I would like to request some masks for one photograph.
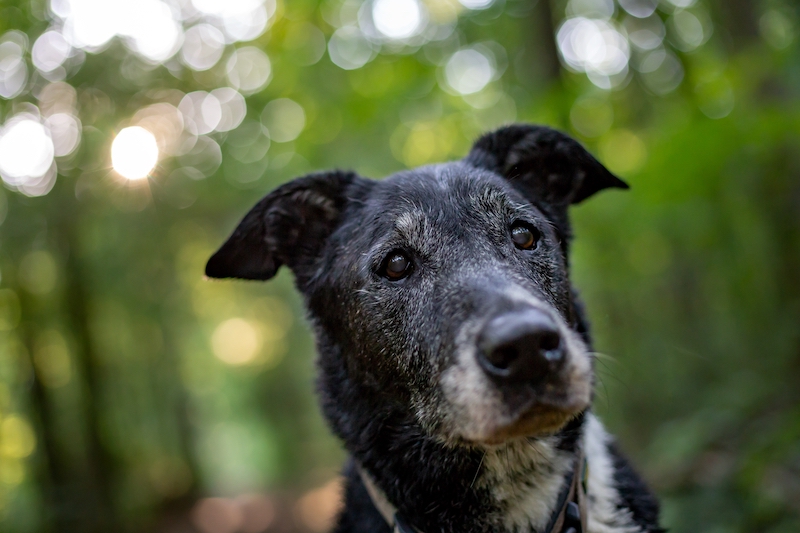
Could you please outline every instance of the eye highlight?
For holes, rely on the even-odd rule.
[[[387,255],[383,262],[379,273],[391,281],[398,281],[408,276],[413,270],[413,263],[406,253],[402,251],[396,250]]]
[[[541,236],[539,231],[527,225],[518,222],[511,226],[511,240],[518,249],[525,250],[531,250],[535,247]]]

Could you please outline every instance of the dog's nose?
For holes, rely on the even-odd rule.
[[[532,309],[521,312],[509,313],[494,317],[485,325],[478,339],[478,360],[484,371],[495,380],[506,383],[523,383],[536,384],[560,368],[565,358],[564,344],[553,319],[542,311]]]

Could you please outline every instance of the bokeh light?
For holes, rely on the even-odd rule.
[[[269,131],[262,123],[250,120],[243,123],[236,129],[232,132],[226,140],[228,147],[228,153],[235,159],[243,163],[254,163],[263,159],[269,149],[271,143],[269,135]]]
[[[307,66],[317,63],[325,54],[327,43],[325,35],[317,26],[308,22],[303,23],[289,25],[284,42],[284,46],[291,55],[293,61],[295,61],[298,65]]]
[[[467,48],[458,51],[451,56],[445,67],[445,78],[448,86],[458,93],[465,95],[475,93],[483,89],[493,79],[495,72],[494,59],[487,49]]]
[[[55,181],[54,159],[55,153],[55,147],[48,131],[35,117],[23,113],[9,120],[0,132],[0,175],[7,184],[30,196],[40,196],[50,191]]]
[[[728,80],[723,76],[708,79],[696,86],[695,92],[698,102],[699,109],[708,117],[716,120],[728,116],[733,110],[735,103],[735,94],[733,88]]]
[[[647,158],[647,149],[643,140],[632,131],[625,129],[617,129],[611,131],[602,138],[600,145],[600,154],[608,168],[613,172],[623,175],[638,171],[644,164]]]
[[[68,83],[61,81],[52,83],[48,83],[41,88],[37,96],[39,103],[39,108],[43,116],[49,116],[56,113],[66,113],[72,115],[77,114],[77,103],[78,97],[76,89]]]
[[[134,2],[126,2],[124,8],[118,33],[129,40],[131,48],[149,61],[157,63],[162,62],[175,54],[180,46],[183,35],[182,26],[172,17],[172,11],[168,5],[159,0],[138,0]]]
[[[639,19],[631,17],[626,18],[624,23],[630,43],[640,50],[651,50],[661,45],[666,34],[666,29],[660,17],[656,16],[650,16],[650,17]]]
[[[81,123],[74,115],[67,113],[56,113],[46,118],[44,123],[51,135],[54,146],[54,156],[61,157],[71,154],[77,147],[80,141],[81,135]]]
[[[222,117],[222,109],[219,100],[213,95],[204,91],[196,91],[185,95],[178,106],[178,110],[183,114],[186,130],[195,135],[200,135],[212,132],[218,125]]]
[[[277,3],[273,0],[264,1],[260,0],[191,0],[191,4],[199,11],[210,16],[213,21],[220,24],[228,38],[226,42],[245,41],[255,39],[265,30],[269,21],[275,12]]]
[[[59,67],[64,63],[69,56],[72,50],[71,46],[59,31],[50,30],[40,35],[34,43],[31,52],[32,60],[35,67],[40,71],[45,73],[50,72]]]
[[[253,362],[261,349],[263,340],[257,329],[246,320],[239,318],[232,318],[223,322],[214,330],[211,341],[213,353],[219,360],[227,364],[237,366]]]
[[[170,7],[159,0],[140,0],[136,2],[121,0],[63,0],[53,4],[54,12],[64,18],[63,33],[66,40],[74,47],[95,50],[102,48],[116,35],[121,36],[132,50],[145,59],[155,62],[160,62],[172,56],[177,50],[181,42],[183,31],[180,25],[174,18]]]
[[[270,527],[275,519],[276,513],[275,505],[269,497],[258,494],[246,494],[233,498],[204,498],[198,501],[191,512],[192,522],[202,533],[262,533]]]
[[[224,498],[204,498],[197,502],[192,511],[192,522],[199,528],[202,533],[234,533],[239,531],[244,521],[244,517],[242,511],[234,501]]]
[[[55,0],[51,2],[51,10],[61,22],[63,39],[73,47],[99,52],[116,36],[120,36],[128,48],[149,62],[163,63],[181,49],[181,59],[194,70],[205,70],[218,61],[225,44],[255,39],[264,32],[276,10],[275,0],[199,0],[180,2],[165,2],[161,0],[140,0],[136,2],[124,0]],[[53,35],[42,42],[42,53],[38,54],[45,68],[55,63],[66,48]],[[194,24],[184,35],[183,23]]]
[[[160,153],[175,155],[180,149],[181,141],[187,141],[183,136],[185,119],[183,114],[172,103],[160,102],[145,107],[137,111],[131,119],[132,124],[143,128],[153,134],[157,142]]]
[[[569,67],[580,72],[586,72],[590,80],[601,88],[608,89],[622,81],[616,75],[627,73],[630,51],[628,41],[610,22],[600,19],[592,19],[581,16],[569,19],[562,24],[557,33],[557,43],[562,57]]]
[[[0,38],[0,97],[11,99],[21,93],[25,86],[28,76],[27,66],[24,57],[26,51],[27,37],[19,31],[9,31]]]
[[[416,34],[422,23],[422,7],[418,0],[375,0],[372,6],[372,16],[376,29],[385,36],[391,39],[404,39]]]
[[[698,0],[668,0],[671,4],[677,7],[681,8],[685,8],[693,6],[697,1]]]
[[[665,95],[676,89],[680,84],[684,76],[684,70],[680,59],[673,53],[661,47],[654,50],[643,55],[639,61],[636,69],[641,73],[642,81],[645,87],[657,95]]]
[[[649,17],[654,14],[658,6],[658,0],[618,0],[619,5],[628,13],[634,17],[642,19]]]
[[[598,137],[606,132],[611,128],[614,118],[613,108],[610,102],[604,98],[592,95],[588,95],[577,100],[573,105],[570,111],[570,121],[574,129],[582,135],[588,137]]]
[[[52,254],[44,250],[37,250],[27,254],[20,260],[19,267],[19,278],[20,284],[28,293],[39,295],[44,295],[49,293],[55,288],[58,277],[58,268]]]
[[[712,33],[713,26],[708,16],[704,13],[700,11],[695,12],[679,9],[673,13],[668,22],[670,28],[675,37],[676,44],[679,49],[688,52],[694,50],[706,42]]]
[[[362,67],[372,59],[375,53],[373,45],[359,28],[352,26],[345,26],[335,31],[328,43],[328,50],[331,61],[344,70],[354,70]]]
[[[769,45],[775,49],[781,50],[787,48],[794,40],[796,31],[790,15],[782,10],[776,9],[768,9],[761,17],[759,21],[759,29],[761,35]]]
[[[205,177],[211,176],[220,166],[222,162],[222,153],[220,145],[213,139],[205,135],[189,137],[178,157],[178,164],[187,170],[192,169],[194,175]]]
[[[4,456],[9,458],[20,459],[27,457],[32,454],[36,447],[36,437],[29,423],[22,417],[15,415],[10,415],[0,421],[0,456]]]
[[[271,139],[277,142],[289,142],[295,140],[303,130],[305,123],[305,113],[302,106],[290,99],[286,98],[281,98],[269,102],[265,107],[261,115],[262,121],[267,128]]]
[[[95,0],[64,0],[54,4],[54,11],[65,18],[64,25],[64,36],[74,46],[84,48],[98,48],[114,37],[119,23],[119,1]]]
[[[476,10],[480,10],[485,9],[491,6],[494,2],[494,0],[459,0],[460,4],[469,9]]]
[[[197,71],[204,71],[209,69],[215,65],[222,56],[225,46],[224,36],[222,32],[211,24],[202,23],[194,26],[187,30],[184,38],[184,42],[181,51],[181,60],[190,68]]]
[[[139,126],[133,126],[122,129],[115,138],[112,144],[111,150],[112,166],[122,176],[130,180],[145,179],[157,164],[159,152],[155,136],[147,130]]]
[[[250,46],[237,49],[231,56],[227,63],[227,77],[232,87],[247,95],[254,93],[264,88],[270,81],[272,74],[271,63],[267,55],[258,48]]]
[[[344,502],[344,487],[342,478],[335,478],[325,484],[306,493],[298,502],[295,511],[302,523],[314,533],[323,533],[332,529],[335,524],[335,519]]]
[[[245,118],[247,109],[245,99],[240,93],[233,89],[228,87],[222,87],[211,91],[210,95],[220,103],[221,117],[215,129],[221,132],[229,131],[239,126]]]

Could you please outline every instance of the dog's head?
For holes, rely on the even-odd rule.
[[[518,125],[501,129],[478,140],[465,160],[406,171],[380,181],[365,180],[352,173],[322,173],[299,178],[276,189],[257,204],[206,266],[208,276],[268,280],[283,263],[292,269],[319,337],[323,392],[332,403],[354,391],[334,389],[352,386],[376,410],[403,410],[428,434],[447,443],[497,444],[514,437],[552,434],[589,405],[592,388],[592,365],[568,275],[568,207],[607,187],[628,188],[570,137],[545,127]]]

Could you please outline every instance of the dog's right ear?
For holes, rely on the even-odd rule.
[[[281,265],[285,264],[295,271],[317,258],[326,240],[337,226],[342,211],[348,200],[347,192],[356,181],[367,182],[354,173],[336,172],[325,172],[298,178],[281,186],[267,195],[253,207],[222,246],[208,261],[205,271],[206,275],[213,278],[236,278],[256,280],[265,280],[274,276]]]
[[[478,139],[465,160],[475,166],[496,172],[505,177],[532,199],[543,201],[550,205],[565,207],[579,202],[606,188],[628,189],[628,185],[609,171],[576,141],[564,133],[547,127],[524,124],[517,124],[501,128]]]

